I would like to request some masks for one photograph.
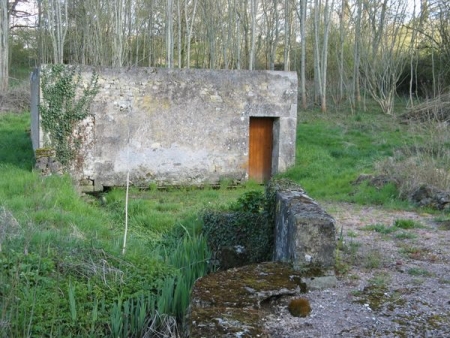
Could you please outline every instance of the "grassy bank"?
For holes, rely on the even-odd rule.
[[[32,171],[33,157],[28,131],[29,119],[28,114],[5,114],[0,116],[0,242],[0,337],[55,336],[138,336],[150,321],[164,324],[167,319],[161,313],[182,319],[187,306],[192,283],[207,272],[209,255],[205,242],[200,233],[201,223],[198,217],[199,210],[209,207],[219,208],[230,203],[247,190],[263,189],[257,185],[233,190],[206,188],[202,190],[185,189],[170,191],[151,190],[147,191],[131,190],[129,206],[129,231],[126,254],[122,254],[124,227],[125,193],[122,189],[115,189],[104,195],[102,199],[79,195],[73,187],[70,177],[43,177]]]

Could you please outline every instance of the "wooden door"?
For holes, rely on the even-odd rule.
[[[272,166],[272,156],[273,134],[273,118],[263,118],[251,117],[250,120],[249,155],[249,165],[248,170],[249,178],[261,182],[269,180],[271,176]]]

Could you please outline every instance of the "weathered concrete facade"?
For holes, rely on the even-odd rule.
[[[273,123],[271,166],[272,174],[283,171],[294,164],[297,114],[297,77],[295,72],[201,70],[179,69],[138,68],[126,70],[103,69],[99,73],[99,92],[95,98],[91,108],[92,117],[82,123],[83,142],[80,153],[81,160],[75,175],[81,181],[95,184],[95,189],[100,190],[105,186],[121,186],[125,184],[126,173],[130,170],[130,178],[133,185],[147,186],[151,184],[193,184],[214,183],[224,178],[240,181],[248,179],[250,120],[254,118],[269,118]],[[33,126],[33,145],[35,149],[44,146],[38,127]],[[92,71],[87,69],[82,72],[87,81]],[[37,77],[31,77],[35,83]],[[32,109],[34,115],[38,109]],[[38,94],[35,89],[34,97]]]

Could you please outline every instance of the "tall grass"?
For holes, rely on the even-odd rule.
[[[183,319],[189,300],[190,290],[195,280],[208,271],[209,252],[201,235],[201,221],[197,215],[202,208],[212,207],[219,208],[236,200],[247,188],[215,190],[207,187],[203,190],[182,189],[167,191],[130,189],[129,212],[129,230],[126,255],[122,255],[123,224],[125,207],[125,190],[115,189],[103,195],[104,202],[92,196],[80,196],[75,190],[69,176],[55,176],[43,177],[32,170],[34,159],[28,132],[29,116],[22,114],[2,114],[0,118],[0,205],[0,337],[71,336],[110,336],[119,337],[138,336],[147,330],[175,330],[173,324]]]

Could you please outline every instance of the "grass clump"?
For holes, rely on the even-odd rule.
[[[368,231],[372,231],[385,235],[390,234],[397,231],[398,229],[397,227],[393,226],[388,226],[384,224],[369,224],[369,225],[362,227],[361,230]]]
[[[406,229],[404,230],[412,229],[423,228],[424,226],[420,223],[410,219],[396,219],[394,222],[394,226],[400,229]]]
[[[404,231],[402,231],[398,233],[393,236],[397,239],[401,240],[416,239],[417,237],[417,235],[413,233]]]
[[[407,270],[407,273],[412,276],[421,276],[428,277],[433,275],[427,270],[422,268],[415,267]]]

